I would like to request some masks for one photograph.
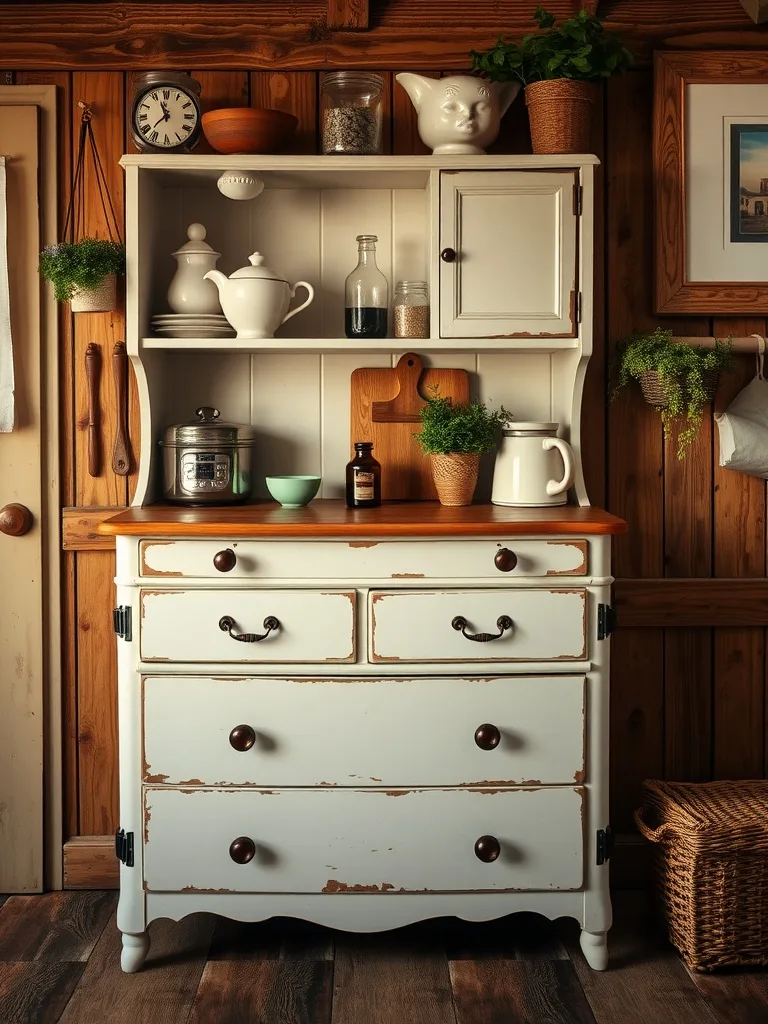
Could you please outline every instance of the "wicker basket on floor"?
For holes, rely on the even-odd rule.
[[[634,816],[641,834],[657,845],[655,859],[658,893],[667,924],[669,937],[689,967],[704,972],[727,966],[768,966],[768,781],[735,781],[704,783],[670,783],[651,780],[644,782],[645,804]]]

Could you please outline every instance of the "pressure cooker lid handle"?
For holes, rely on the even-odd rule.
[[[202,422],[212,421],[218,419],[220,415],[220,411],[216,408],[207,406],[196,408],[196,414]]]

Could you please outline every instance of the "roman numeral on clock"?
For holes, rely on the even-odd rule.
[[[147,122],[147,124],[141,126],[140,130],[143,135],[146,137],[150,130],[150,126]]]
[[[164,133],[164,145],[168,146],[170,144],[170,140],[168,135]]]
[[[157,92],[153,92],[151,95],[152,99],[156,101],[160,100]]]
[[[184,120],[195,120],[195,116],[194,113],[186,113],[184,116]]]
[[[149,137],[149,141],[153,143],[156,142],[159,136],[157,131],[153,131]]]
[[[187,132],[191,132],[192,130],[191,126],[186,124],[182,125],[183,130]]]
[[[146,113],[140,112],[139,115],[139,120],[140,122],[144,122],[148,120],[148,116]]]
[[[169,89],[165,89],[164,91],[163,89],[163,98],[167,101],[170,97],[170,91]]]
[[[185,109],[191,106],[192,105],[191,101],[186,102],[188,103],[183,104],[182,109]]]

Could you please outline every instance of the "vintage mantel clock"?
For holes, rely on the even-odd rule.
[[[185,72],[170,72],[154,71],[138,75],[135,80],[135,89],[132,110],[132,136],[135,144],[142,152],[187,152],[192,150],[199,140],[201,132],[201,114],[199,100],[201,84]]]

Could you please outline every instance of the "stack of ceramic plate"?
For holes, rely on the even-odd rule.
[[[222,314],[212,314],[170,313],[152,317],[152,330],[154,334],[175,338],[220,338],[231,337],[234,333],[233,329]]]

